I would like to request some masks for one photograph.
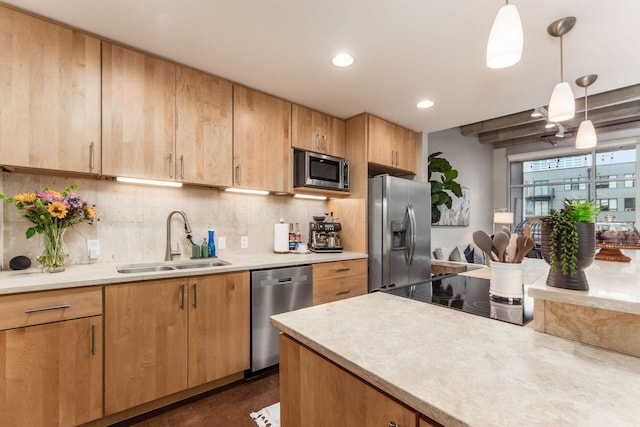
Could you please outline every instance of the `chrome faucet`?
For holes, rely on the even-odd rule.
[[[179,248],[175,251],[171,248],[171,220],[173,215],[177,213],[181,215],[183,219],[185,232],[187,235],[187,239],[191,241],[191,233],[192,231],[188,219],[186,215],[183,211],[179,210],[175,210],[170,212],[167,218],[166,238],[166,242],[165,261],[172,261],[174,255],[181,255]]]

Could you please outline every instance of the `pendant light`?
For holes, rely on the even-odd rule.
[[[523,32],[521,20],[516,6],[511,4],[506,0],[506,5],[499,10],[492,26],[487,45],[486,56],[486,63],[489,68],[497,69],[504,68],[514,65],[521,59],[523,47]]]
[[[588,120],[588,114],[587,87],[596,81],[597,75],[594,74],[580,77],[575,81],[577,85],[585,89],[585,105],[584,109],[585,115],[585,119],[581,123],[579,127],[575,142],[575,147],[580,149],[596,147],[597,142],[597,138],[594,126],[591,120]]]
[[[563,81],[563,36],[572,29],[576,21],[576,17],[565,17],[550,24],[547,29],[548,33],[554,37],[560,37],[560,82],[555,86],[550,99],[548,111],[549,115],[549,121],[558,122],[569,120],[575,116],[575,99],[571,88],[568,82]]]

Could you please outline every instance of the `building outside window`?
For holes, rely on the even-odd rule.
[[[510,209],[514,212],[516,225],[529,218],[548,215],[551,209],[560,210],[565,199],[586,200],[594,200],[601,208],[601,213],[598,217],[598,221],[604,221],[604,215],[614,215],[616,221],[621,221],[635,223],[636,219],[635,201],[636,195],[636,145],[616,150],[595,151],[578,155],[565,155],[532,160],[510,161],[509,165],[510,173]]]

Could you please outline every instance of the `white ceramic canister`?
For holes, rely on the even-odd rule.
[[[490,294],[508,298],[523,298],[523,270],[522,263],[511,263],[491,262],[490,269],[491,267]]]

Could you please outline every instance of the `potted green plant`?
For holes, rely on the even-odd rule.
[[[595,220],[599,212],[599,207],[595,206],[594,201],[582,201],[565,199],[561,210],[551,210],[550,215],[542,218],[541,250],[543,257],[550,265],[550,270],[547,280],[547,285],[562,288],[578,290],[588,290],[588,283],[583,270],[587,268],[592,263],[595,256]]]
[[[439,222],[441,213],[438,207],[443,205],[450,209],[452,205],[453,200],[450,193],[458,197],[462,197],[462,188],[455,180],[458,176],[458,171],[452,167],[449,161],[441,157],[442,152],[436,152],[428,155],[428,180],[431,186],[432,224]],[[440,173],[440,180],[432,179],[433,173]]]

